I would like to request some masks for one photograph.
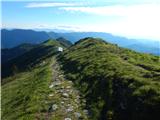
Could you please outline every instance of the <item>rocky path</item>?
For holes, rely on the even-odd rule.
[[[82,96],[79,91],[75,88],[73,82],[66,79],[65,78],[63,73],[60,69],[59,65],[56,61],[53,66],[53,80],[50,84],[49,89],[50,87],[51,91],[49,94],[49,97],[51,101],[52,101],[48,110],[48,115],[47,120],[88,120],[88,111],[89,110],[85,109],[85,103],[86,103],[85,99],[80,96]]]

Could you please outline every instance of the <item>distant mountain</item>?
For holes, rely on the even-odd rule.
[[[126,46],[125,47],[130,49],[138,51],[144,53],[149,53],[157,55],[160,55],[160,44],[158,41],[157,43],[155,42],[156,43],[152,45],[148,43],[146,45],[145,43],[143,44],[144,43],[138,44],[134,44]]]
[[[10,30],[2,29],[1,32],[1,42],[2,48],[11,48],[24,43],[32,43],[37,44],[42,42],[50,38],[48,34],[45,32],[39,32],[31,30],[16,29]]]
[[[70,40],[70,41],[74,43],[75,42],[79,40],[80,39],[87,37],[92,37],[101,38],[107,41],[108,42],[112,43],[117,44],[122,47],[128,48],[134,50],[145,53],[149,53],[157,55],[160,55],[160,42],[152,40],[148,40],[134,39],[130,39],[123,37],[113,35],[108,33],[98,32],[74,32],[70,33],[59,33],[59,36],[63,36],[65,38]],[[55,33],[50,32],[49,34],[51,37],[55,37]]]
[[[66,38],[60,37],[55,40],[59,41],[63,46],[68,47],[70,47],[72,45],[72,41],[71,43],[70,41],[65,39]]]
[[[14,47],[23,43],[40,43],[50,38],[55,39],[62,37],[65,39],[69,40],[73,43],[79,40],[80,39],[87,37],[92,37],[101,38],[111,43],[117,44],[122,47],[129,48],[140,52],[149,53],[157,55],[160,55],[160,47],[159,49],[160,44],[158,41],[150,40],[133,39],[129,39],[124,37],[116,36],[108,33],[100,32],[71,32],[67,33],[57,32],[48,32],[50,31],[44,32],[29,30],[18,29],[8,30],[2,29],[2,48],[9,48]]]

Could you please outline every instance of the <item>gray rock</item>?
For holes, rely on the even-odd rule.
[[[74,102],[79,103],[80,103],[80,100],[78,99],[74,99]]]
[[[88,115],[89,113],[89,111],[85,109],[83,110],[84,114]]]
[[[73,120],[70,118],[66,118],[63,120]]]
[[[53,88],[54,86],[52,83],[49,87],[49,88]]]
[[[68,98],[63,98],[64,101],[68,101]]]
[[[71,87],[72,86],[67,86],[66,89],[70,89]]]
[[[64,104],[64,101],[62,101],[61,104]]]
[[[53,112],[54,111],[58,109],[58,105],[57,104],[53,104],[52,107]]]
[[[69,94],[65,93],[63,93],[62,96],[66,98],[70,97],[69,96]]]
[[[77,112],[74,113],[75,117],[79,118],[80,116],[81,118],[81,113]]]
[[[74,106],[70,106],[67,110],[66,108],[66,112],[72,112],[74,110],[73,107]]]
[[[68,81],[68,83],[72,84],[73,82],[72,81]]]
[[[55,96],[53,94],[49,94],[50,97]]]

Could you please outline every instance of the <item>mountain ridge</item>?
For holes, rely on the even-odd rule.
[[[122,47],[128,48],[141,52],[149,53],[153,54],[160,55],[159,44],[159,42],[157,41],[142,40],[136,39],[130,39],[123,37],[116,36],[108,33],[98,32],[77,32],[63,33],[47,32],[41,31],[26,30],[16,29],[19,31],[15,32],[11,32],[17,30],[9,30],[2,29],[1,31],[2,33],[2,48],[9,48],[14,47],[22,43],[40,43],[48,39],[56,39],[60,37],[62,37],[69,40],[73,43],[79,40],[80,39],[87,37],[98,37],[103,39],[107,41],[112,43],[117,44]],[[22,34],[19,38],[13,36],[19,36],[19,34]],[[139,44],[139,48],[138,46],[136,47],[133,45],[138,44]],[[30,32],[32,31],[32,34],[28,35],[29,31]],[[8,36],[7,38],[3,37],[4,36]],[[23,35],[25,36],[27,37],[23,37]],[[144,41],[146,42],[141,42]],[[143,45],[143,49],[142,47]],[[28,37],[29,36],[31,37]],[[35,37],[32,37],[33,36]]]
[[[82,39],[76,43],[61,55],[58,61],[62,64],[62,68],[65,72],[67,78],[75,82],[75,83],[85,97],[87,101],[87,107],[89,110],[92,117],[90,118],[93,120],[104,120],[108,119],[119,120],[150,120],[160,118],[159,115],[160,102],[159,95],[160,97],[159,89],[160,85],[159,81],[160,75],[160,70],[159,57],[151,55],[139,53],[128,49],[121,48],[114,44],[110,44],[101,39],[92,38],[88,38]]]

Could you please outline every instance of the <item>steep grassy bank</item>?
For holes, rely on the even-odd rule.
[[[52,74],[51,67],[51,59],[47,59],[44,64],[37,67],[29,71],[17,74],[17,75],[4,79],[7,81],[11,81],[2,86],[2,119],[7,120],[20,120],[24,119],[31,120],[39,118],[43,119],[45,118],[45,114],[48,109],[48,105],[44,103],[46,102],[45,101],[49,100],[48,95],[51,91],[48,86],[51,81]]]
[[[116,45],[111,44],[107,43],[100,39],[86,38],[81,40],[67,50],[59,57],[59,61],[63,66],[63,70],[65,71],[66,77],[74,81],[85,96],[87,100],[87,108],[90,109],[90,115],[92,120],[98,120],[96,119],[107,120],[148,120],[159,119],[160,117],[159,112],[160,114],[160,68],[159,57],[146,54],[142,54],[126,49],[121,48]]]

